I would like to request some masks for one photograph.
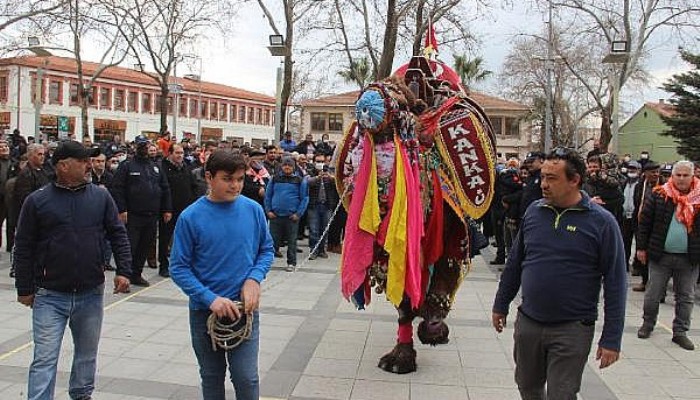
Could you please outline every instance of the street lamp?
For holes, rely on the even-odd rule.
[[[199,68],[198,75],[190,74],[185,75],[186,79],[196,80],[198,83],[198,96],[197,119],[197,131],[196,142],[201,144],[202,130],[201,124],[202,114],[202,57],[194,54],[183,54],[181,58],[190,58],[198,60]]]
[[[49,51],[42,47],[41,47],[39,38],[31,35],[28,39],[29,50],[38,56],[43,58],[43,62],[37,69],[37,79],[35,87],[35,129],[34,136],[39,140],[41,133],[40,128],[41,114],[41,110],[43,103],[43,99],[42,90],[44,69],[48,66],[49,61],[47,57],[52,55]]]
[[[277,69],[276,84],[276,96],[275,119],[275,137],[277,137],[278,143],[282,138],[281,125],[282,103],[281,97],[283,73],[283,61],[281,61]],[[289,55],[289,48],[287,47],[283,36],[279,34],[275,34],[273,35],[269,35],[269,44],[268,49],[273,57],[284,57]]]
[[[602,63],[605,64],[611,64],[609,75],[609,79],[612,84],[612,109],[611,113],[612,125],[611,133],[612,145],[612,152],[617,154],[619,150],[619,99],[620,83],[618,78],[614,76],[614,65],[619,64],[624,64],[629,58],[629,42],[625,40],[626,41],[612,41],[611,46],[610,53],[603,58]]]

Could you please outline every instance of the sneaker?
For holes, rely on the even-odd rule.
[[[155,269],[159,268],[158,267],[156,263],[147,263],[148,268]]]
[[[11,269],[9,273],[9,277],[11,278],[15,278],[15,270],[13,269]]]
[[[110,264],[105,264],[104,267],[104,271],[115,271],[116,269],[115,267]]]
[[[632,290],[636,292],[645,292],[646,287],[645,285],[640,283],[641,284],[637,284],[632,287]]]
[[[160,274],[158,275],[165,278],[169,278],[170,277],[169,270],[167,269],[161,269],[158,274]]]
[[[274,256],[276,258],[282,258],[283,256],[283,254],[279,251],[275,251]]]
[[[312,254],[309,256],[309,260],[315,260],[317,259],[317,255],[316,254]]]
[[[674,343],[675,343],[682,348],[686,350],[693,351],[695,348],[694,344],[687,336],[683,335],[679,335],[677,336],[673,336],[672,341]]]
[[[297,248],[296,251],[297,253],[301,253],[304,251],[300,248]]]
[[[319,252],[318,257],[326,259],[330,257],[328,255],[325,251],[320,253]]]
[[[637,333],[637,337],[641,339],[648,339],[650,336],[653,329],[643,326],[641,327],[640,327]]]
[[[137,276],[139,277],[131,278],[130,283],[135,286],[148,287],[150,286],[150,283],[142,277],[141,276]]]
[[[289,272],[294,272],[296,267],[297,266],[291,265],[293,264],[288,264],[286,268],[286,271]]]
[[[503,258],[497,258],[489,262],[490,265],[501,265],[505,264],[505,259]]]

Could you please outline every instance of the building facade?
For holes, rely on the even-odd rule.
[[[55,138],[66,132],[82,139],[80,99],[76,59],[53,56],[43,57],[28,56],[0,59],[0,132],[7,133],[18,127],[24,136]],[[226,140],[240,144],[264,145],[273,141],[275,97],[196,79],[171,78],[171,84],[179,84],[181,88],[179,95],[171,93],[168,98],[168,125],[170,132],[175,125],[177,139],[189,137],[201,140]],[[160,89],[153,78],[143,72],[120,67],[111,67],[104,70],[92,86],[88,112],[88,136],[95,142],[110,141],[116,134],[128,141],[139,135],[155,138],[160,130]],[[90,78],[101,65],[83,62],[84,78]],[[41,91],[40,101],[34,101],[39,87]],[[35,130],[38,122],[40,133]]]
[[[532,149],[530,124],[523,120],[529,112],[528,106],[473,91],[469,96],[482,107],[488,116],[494,128],[497,139],[497,151],[500,159],[515,157],[522,159]],[[359,91],[349,92],[305,101],[301,103],[302,108],[300,120],[301,135],[312,134],[315,140],[320,139],[323,134],[328,134],[331,142],[336,142],[340,141],[344,132],[355,119],[354,112],[354,104],[359,95]]]
[[[649,151],[650,158],[658,162],[672,162],[684,158],[677,153],[677,146],[673,137],[661,135],[670,128],[662,121],[661,116],[669,116],[673,114],[673,106],[662,101],[655,103],[647,102],[631,117],[619,128],[619,153],[622,155],[630,153],[633,159],[637,159],[641,151]]]

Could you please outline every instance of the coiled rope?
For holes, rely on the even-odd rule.
[[[238,301],[234,301],[235,306],[239,309],[241,317],[234,320],[227,317],[219,318],[213,313],[207,318],[207,331],[211,339],[214,352],[219,348],[227,351],[235,348],[240,345],[243,341],[248,340],[251,336],[254,317],[253,313],[247,314],[244,313],[244,307],[242,303]]]

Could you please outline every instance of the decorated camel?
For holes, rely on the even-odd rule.
[[[470,266],[470,220],[481,217],[489,207],[494,191],[495,141],[490,123],[482,109],[465,94],[457,74],[442,62],[417,55],[387,80],[371,84],[361,92],[355,107],[356,121],[346,133],[336,152],[337,190],[344,195],[344,203],[348,212],[341,270],[343,295],[361,309],[370,302],[372,290],[378,294],[385,293],[386,297],[398,310],[398,337],[396,346],[379,360],[379,367],[394,374],[416,371],[416,352],[413,345],[413,319],[420,316],[417,334],[423,344],[437,345],[448,343],[449,328],[444,321],[450,311],[457,291]]]

